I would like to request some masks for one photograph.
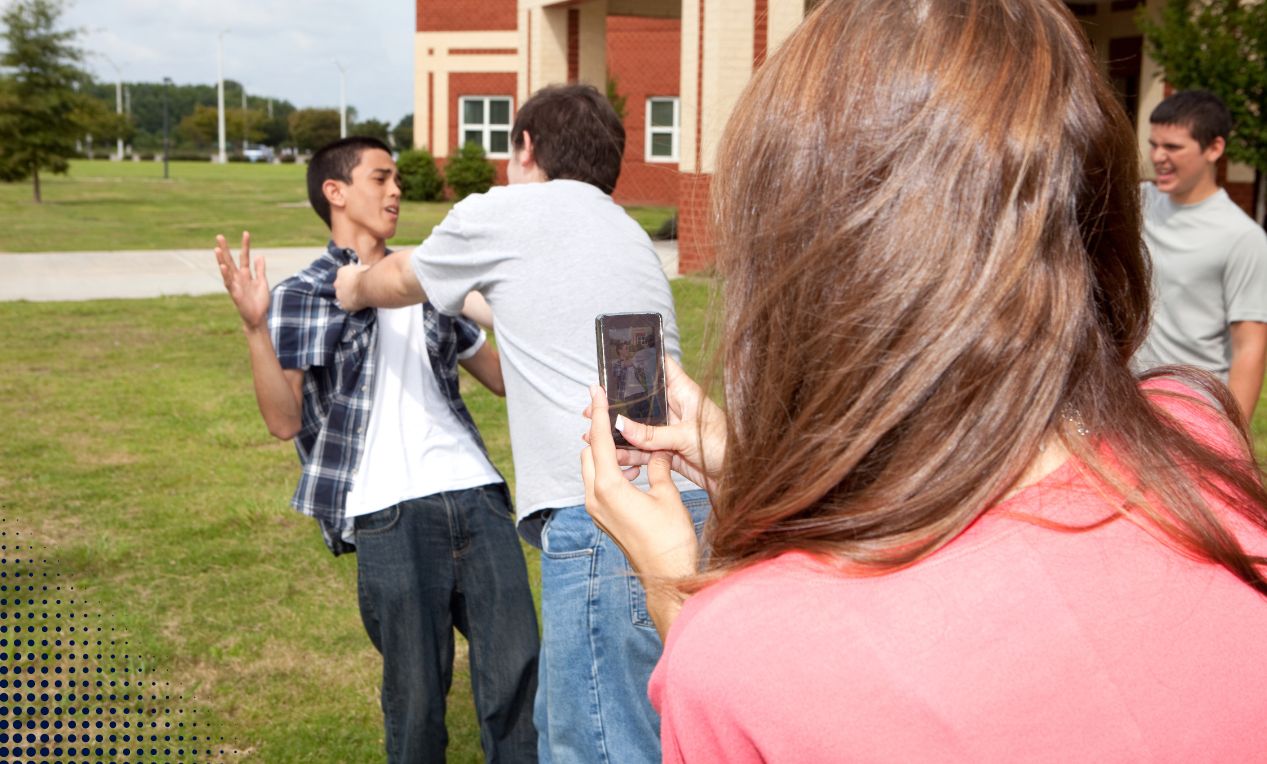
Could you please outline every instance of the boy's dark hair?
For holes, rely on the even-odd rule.
[[[549,86],[540,90],[520,107],[511,132],[511,140],[516,150],[522,149],[524,131],[531,135],[535,162],[542,168],[548,179],[572,179],[592,184],[609,194],[613,191],[619,177],[625,140],[625,129],[618,116],[604,95],[590,85],[573,84]]]
[[[1215,94],[1202,90],[1189,90],[1176,93],[1161,102],[1150,114],[1150,123],[1155,124],[1180,126],[1187,128],[1202,150],[1206,149],[1214,139],[1222,137],[1226,143],[1232,127],[1232,118],[1225,104]]]
[[[363,152],[367,150],[378,149],[391,154],[390,148],[380,140],[371,137],[359,136],[351,136],[331,142],[319,149],[313,156],[307,168],[307,184],[309,201],[313,209],[329,228],[332,224],[330,206],[322,190],[324,182],[331,179],[350,183],[352,170],[359,164]]]

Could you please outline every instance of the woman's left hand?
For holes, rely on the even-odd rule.
[[[663,637],[683,600],[669,584],[674,580],[697,572],[699,551],[693,522],[671,477],[671,455],[667,452],[652,453],[647,468],[650,488],[645,492],[629,482],[617,460],[617,450],[610,431],[607,398],[600,385],[590,387],[591,395],[589,445],[581,452],[581,464],[586,492],[586,508],[594,522],[621,547],[634,570],[640,575],[648,594],[648,609]]]

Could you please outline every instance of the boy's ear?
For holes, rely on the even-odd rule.
[[[1207,162],[1216,163],[1223,156],[1226,149],[1226,143],[1224,138],[1220,136],[1213,139],[1207,147],[1202,151],[1203,155]]]
[[[522,145],[520,163],[525,169],[530,170],[535,166],[535,154],[530,133],[525,130],[522,135]]]
[[[327,179],[323,183],[321,188],[324,195],[331,208],[341,208],[345,206],[346,202],[343,189],[343,185],[334,179]]]

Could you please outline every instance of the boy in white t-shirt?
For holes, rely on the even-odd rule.
[[[451,679],[456,626],[469,640],[472,682],[485,755],[490,761],[535,762],[536,737],[532,722],[538,651],[537,620],[504,480],[489,460],[482,441],[458,391],[457,362],[497,394],[503,393],[499,358],[477,326],[462,317],[440,314],[430,303],[395,309],[344,311],[336,303],[333,283],[338,268],[349,263],[373,264],[387,256],[386,241],[395,233],[400,203],[399,176],[387,146],[374,139],[355,137],[334,142],[317,152],[307,168],[310,203],[332,232],[326,254],[269,293],[262,256],[251,270],[248,235],[244,233],[240,261],[235,265],[222,236],[216,251],[225,285],[244,321],[259,409],[272,435],[295,440],[303,471],[292,504],[316,519],[333,554],[357,551],[358,598],[364,626],[383,657],[382,705],[388,762],[443,761],[446,744],[445,702]]]
[[[1261,391],[1267,359],[1267,234],[1235,204],[1217,182],[1217,164],[1223,156],[1232,121],[1224,104],[1213,94],[1198,90],[1178,92],[1165,100],[1150,114],[1150,155],[1156,174],[1156,184],[1143,183],[1144,238],[1153,263],[1155,307],[1148,337],[1136,357],[1136,365],[1145,368],[1165,364],[1193,365],[1219,375],[1228,385],[1247,421],[1252,415]]]

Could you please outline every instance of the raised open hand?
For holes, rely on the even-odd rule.
[[[271,298],[265,271],[265,261],[262,255],[257,257],[253,269],[250,260],[250,233],[243,231],[238,263],[235,263],[225,238],[217,234],[215,254],[225,287],[238,310],[247,330],[258,330],[266,327]]]

